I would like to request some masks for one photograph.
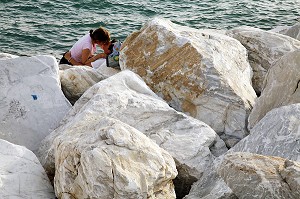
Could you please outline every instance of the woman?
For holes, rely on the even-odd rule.
[[[79,65],[86,65],[91,66],[91,62],[93,62],[100,58],[106,58],[106,52],[94,55],[96,51],[96,44],[100,46],[103,49],[107,46],[110,41],[110,34],[105,28],[101,27],[95,30],[90,30],[89,34],[87,34],[81,38],[74,44],[70,50],[64,54],[62,59],[60,60],[60,64]]]

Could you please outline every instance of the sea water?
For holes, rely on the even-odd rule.
[[[169,19],[173,22],[182,25],[200,29],[229,29],[241,26],[249,26],[267,30],[280,26],[290,26],[298,22],[300,15],[300,0],[183,0],[123,0],[119,1],[111,0],[27,0],[0,0],[0,52],[3,52],[21,56],[23,55],[30,56],[40,54],[52,55],[59,59],[62,53],[68,50],[79,38],[93,29],[103,26],[109,30],[113,38],[124,40],[129,35],[133,32],[138,30],[149,20],[157,16]]]

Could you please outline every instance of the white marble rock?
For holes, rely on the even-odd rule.
[[[19,56],[6,53],[0,53],[0,60],[12,59],[15,58],[19,57]]]
[[[115,75],[96,84],[82,95],[82,96],[75,104],[64,120],[65,125],[57,129],[44,140],[39,151],[41,162],[51,176],[53,176],[54,162],[53,146],[50,145],[58,134],[64,129],[70,128],[68,122],[71,122],[76,115],[81,114],[94,113],[100,116],[107,116],[115,118],[134,127],[152,139],[161,147],[169,152],[176,161],[176,165],[179,172],[179,177],[185,182],[181,185],[177,184],[177,186],[183,186],[182,189],[185,189],[202,176],[202,173],[209,168],[215,157],[220,155],[227,151],[224,143],[213,130],[209,126],[202,122],[184,114],[176,111],[160,98],[151,91],[143,81],[143,80],[131,71],[125,70]]]
[[[70,109],[71,105],[65,97],[61,90],[58,72],[58,66],[55,58],[51,56],[37,56],[33,57],[21,57],[12,59],[0,60],[0,138],[16,144],[25,146],[29,149],[33,151],[37,149],[40,142],[43,139],[58,126],[61,120]]]
[[[174,186],[172,180],[176,177],[177,173],[175,163],[172,156],[139,131],[121,121],[99,115],[95,112],[86,112],[88,113],[77,114],[67,129],[63,131],[56,138],[53,143],[55,150],[55,174],[54,185],[57,198],[70,198],[74,199],[91,198],[137,199],[138,198],[148,199],[162,198],[175,199],[175,195]]]
[[[104,66],[102,66],[96,69],[86,66],[72,66],[60,65],[60,78],[62,86],[62,89],[64,93],[71,103],[74,104],[81,96],[86,90],[98,82],[111,76],[119,72],[119,70],[112,68]]]
[[[22,146],[12,144],[4,140],[0,139],[0,198],[3,199],[55,199],[54,191],[46,174],[44,170],[36,156],[29,150]]]

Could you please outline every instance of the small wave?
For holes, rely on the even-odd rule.
[[[31,55],[40,52],[52,52],[59,57],[61,53],[70,48],[76,40],[85,34],[90,30],[102,26],[106,27],[110,31],[113,38],[124,40],[130,34],[135,31],[140,29],[145,22],[155,16],[160,16],[169,19],[175,23],[196,28],[205,28],[228,29],[244,25],[255,27],[267,30],[279,25],[292,25],[297,22],[300,12],[297,0],[287,0],[283,1],[279,0],[254,1],[242,0],[206,0],[198,1],[188,0],[184,1],[160,0],[147,0],[143,1],[133,0],[113,1],[115,0],[66,0],[62,1],[56,0],[33,0],[25,2],[21,0],[1,0],[0,5],[0,30],[1,36],[0,49],[4,52],[20,55],[23,54]],[[11,45],[12,42],[17,45]]]

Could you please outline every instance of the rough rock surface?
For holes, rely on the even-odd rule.
[[[56,170],[54,183],[56,196],[59,198],[72,198],[76,199],[89,198],[110,198],[121,199],[126,198],[130,199],[143,198],[175,198],[175,193],[172,180],[176,177],[177,173],[174,161],[170,154],[162,149],[142,133],[130,126],[115,119],[100,116],[95,112],[93,113],[77,114],[69,128],[62,132],[54,141],[55,155],[55,164]]]
[[[180,26],[163,19],[156,18],[149,22],[139,31],[134,33],[127,37],[123,45],[120,56],[120,64],[122,69],[129,69],[135,72],[141,76],[154,92],[164,99],[169,105],[179,111],[185,112],[209,125],[219,134],[225,133],[226,136],[232,136],[241,139],[247,135],[247,131],[245,122],[254,102],[256,95],[251,85],[251,68],[247,60],[246,49],[236,40],[232,38],[213,31],[199,30]]]
[[[300,120],[300,104],[298,103],[274,109],[266,114],[266,116],[259,121],[253,128],[250,132],[250,135],[245,138],[232,148],[231,148],[229,152],[246,152],[255,153],[268,156],[277,156],[288,159],[294,161],[300,161],[300,152],[299,154],[300,147],[299,143],[300,139],[300,132],[299,128]]]
[[[300,191],[299,175],[300,167],[299,163],[294,162],[277,157],[264,156],[255,154],[238,152],[238,153],[229,154],[225,156],[218,172],[222,177],[238,198],[257,198],[266,199],[264,198],[280,199],[285,198],[296,199],[300,198]]]
[[[292,52],[288,53],[275,62],[266,75],[265,82],[264,91],[261,96],[257,99],[252,111],[249,116],[249,121],[248,128],[252,129],[255,124],[265,116],[265,114],[273,109],[278,107],[296,103],[300,103],[300,84],[299,86],[300,78],[300,49]]]
[[[0,198],[5,199],[42,199],[55,199],[54,191],[46,174],[44,170],[36,156],[29,150],[22,146],[15,145],[4,140],[0,140]]]
[[[72,117],[78,114],[95,113],[100,116],[107,116],[115,118],[134,127],[149,137],[156,141],[158,145],[169,152],[175,160],[179,175],[175,182],[177,195],[184,192],[188,192],[191,184],[201,177],[203,172],[209,168],[215,156],[217,156],[227,151],[224,143],[218,136],[209,126],[202,122],[186,115],[178,112],[173,109],[166,103],[162,99],[157,97],[137,75],[130,71],[125,70],[111,77],[96,84],[86,92],[82,96],[75,104],[72,110],[68,115],[70,122]],[[42,154],[48,151],[47,156],[41,157],[41,161],[46,168],[53,169],[53,157],[53,149],[48,150],[57,133],[54,132],[43,141],[43,145],[40,149]],[[58,128],[56,132],[61,131]]]
[[[285,106],[275,109],[266,114],[264,118],[258,122],[247,137],[242,140],[229,150],[226,154],[237,152],[246,152],[264,155],[267,156],[276,156],[288,159],[294,161],[300,161],[300,157],[299,153],[300,147],[299,143],[300,137],[299,125],[300,123],[300,104],[292,104],[294,105]],[[193,199],[226,198],[234,198],[232,191],[216,173],[223,158],[223,156],[221,156],[214,161],[214,168],[207,170],[202,178],[193,185],[189,195],[184,198],[186,199]]]
[[[22,145],[33,151],[37,149],[40,142],[43,139],[58,126],[60,121],[70,109],[71,105],[62,93],[60,85],[57,62],[53,56],[37,56],[33,57],[21,57],[10,59],[0,60],[0,131],[0,138],[16,144]]]
[[[189,193],[189,194],[184,197],[184,199],[238,199],[238,198],[232,191],[224,181],[217,173],[218,168],[221,160],[222,160],[223,156],[221,156],[215,160],[213,165],[204,173],[200,180],[199,180],[193,184]]]
[[[285,54],[291,52],[300,48],[300,41],[299,41],[288,36],[272,32],[250,27],[241,27],[230,30],[227,34],[238,40],[247,48],[248,52],[249,62],[253,70],[253,77],[252,79],[253,87],[259,96],[264,88],[263,83],[264,79],[267,72],[271,67],[273,63]]]
[[[86,66],[72,66],[60,65],[60,78],[62,86],[62,89],[64,93],[71,103],[74,104],[86,90],[92,86],[96,83],[119,72],[119,70],[112,68],[104,66],[102,66],[96,69]]]

